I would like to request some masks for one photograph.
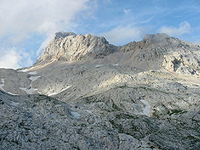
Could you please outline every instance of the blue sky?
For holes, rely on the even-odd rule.
[[[80,34],[90,33],[106,37],[109,42],[116,45],[122,45],[134,40],[139,41],[146,34],[162,32],[191,42],[200,43],[200,0],[75,0],[36,0],[32,1],[24,0],[0,0],[0,50],[1,54],[0,59],[0,67],[7,68],[16,68],[29,66],[35,62],[41,50],[48,42],[56,31],[71,31]]]

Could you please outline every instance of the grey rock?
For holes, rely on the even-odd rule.
[[[93,58],[100,58],[114,52],[114,51],[116,47],[108,43],[106,39],[103,37],[99,37],[88,34],[86,35],[77,35],[73,33],[68,33],[58,32],[60,33],[56,33],[55,37],[44,50],[42,55],[41,55],[36,63],[37,64],[43,64],[48,62],[59,61],[57,60],[64,61],[75,61],[79,60],[84,59],[89,56]]]
[[[147,35],[142,41],[129,43],[123,46],[115,46],[108,43],[105,38],[91,35],[78,35],[71,33],[59,32],[44,50],[43,54],[39,57],[37,62],[33,66],[16,70],[8,69],[0,69],[0,149],[75,149],[86,150],[90,149],[105,150],[169,150],[173,149],[180,150],[198,150],[200,146],[200,132],[199,128],[200,122],[200,86],[199,73],[200,47],[194,44],[182,41],[164,34]]]

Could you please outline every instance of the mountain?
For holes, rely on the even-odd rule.
[[[83,59],[90,58],[97,58],[108,55],[113,52],[115,51],[116,47],[108,43],[104,37],[100,37],[89,35],[91,34],[83,35],[77,35],[74,33],[66,33],[58,32],[60,33],[56,33],[53,41],[49,43],[49,45],[44,49],[43,53],[39,58],[36,64],[51,62],[61,60],[71,62]]]
[[[117,46],[110,44],[105,38],[92,35],[78,35],[74,33],[58,32],[43,51],[41,55],[33,66],[16,70],[10,69],[0,69],[0,149],[75,149],[86,150],[90,149],[115,150],[169,150],[173,149],[182,150],[198,150],[200,146],[200,132],[199,128],[200,120],[200,46],[177,39],[161,33],[156,34],[146,35],[142,41],[136,42],[131,42],[123,46]]]

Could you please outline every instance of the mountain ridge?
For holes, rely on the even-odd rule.
[[[65,61],[76,60],[74,61],[81,59],[80,55],[84,57],[87,53],[94,53],[94,55],[96,51],[96,57],[97,57],[100,50],[100,55],[106,56],[110,54],[118,51],[118,49],[124,49],[122,48],[129,45],[132,43],[132,45],[135,44],[139,48],[144,46],[148,46],[148,44],[157,44],[156,46],[164,46],[172,43],[169,43],[175,41],[177,45],[180,44],[179,46],[185,46],[185,47],[189,45],[189,43],[187,42],[180,41],[179,39],[171,37],[164,33],[150,34],[145,35],[143,40],[142,41],[134,42],[130,42],[122,46],[117,46],[110,44],[109,43],[104,37],[99,37],[94,35],[88,34],[82,35],[84,34],[76,34],[72,32],[57,32],[54,37],[52,41],[44,48],[43,53],[38,59],[36,63],[41,61],[47,57],[48,60],[52,55],[56,56],[54,60],[62,60],[59,55],[62,55],[64,61],[65,59]],[[110,49],[116,49],[114,50],[109,50],[110,45],[112,48]],[[108,47],[108,51],[104,50]],[[72,48],[72,43],[75,43]],[[92,48],[89,46],[93,44]],[[53,48],[53,51],[49,50]],[[85,53],[85,49],[89,49],[86,51]],[[157,45],[160,43],[161,43],[161,45]],[[79,49],[83,49],[84,50],[79,50]],[[47,55],[47,56],[43,56],[43,55]],[[61,52],[58,51],[63,51]],[[71,55],[69,56],[66,55]]]
[[[152,34],[147,34],[142,41],[135,42],[131,42],[122,46],[117,46],[110,44],[104,37],[100,37],[88,34],[84,35],[78,35],[74,33],[70,32],[59,32],[55,34],[55,38],[51,41],[43,51],[43,54],[39,57],[37,61],[33,66],[34,67],[46,65],[57,62],[57,61],[69,63],[91,63],[89,62],[98,63],[117,64],[121,62],[123,65],[127,65],[139,68],[142,70],[148,70],[159,69],[164,66],[167,69],[173,71],[173,65],[170,69],[168,64],[174,65],[172,61],[163,61],[166,57],[171,59],[178,56],[166,56],[170,53],[175,52],[179,53],[181,51],[187,55],[192,51],[200,50],[200,46],[180,40],[176,38],[171,37],[166,34],[162,33]],[[185,72],[193,72],[191,71],[182,71]],[[199,57],[199,54],[196,56]]]

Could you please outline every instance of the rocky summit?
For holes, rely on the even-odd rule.
[[[165,34],[160,34],[146,35],[142,41],[135,42],[131,42],[123,46],[117,46],[110,44],[105,38],[92,35],[78,35],[74,33],[58,32],[46,47],[43,52],[34,65],[27,68],[23,68],[15,70],[11,69],[0,69],[0,149],[3,150],[74,150],[200,150],[200,45],[187,42],[169,36]]]
[[[83,35],[77,35],[74,33],[70,33],[72,32],[66,33],[60,32],[55,34],[55,37],[53,41],[49,43],[49,45],[45,48],[43,53],[39,58],[37,62],[38,63],[43,63],[51,62],[59,60],[69,61],[70,62],[88,58],[97,58],[108,55],[109,54],[115,51],[116,47],[108,43],[104,37],[100,37],[89,35],[91,34]]]

